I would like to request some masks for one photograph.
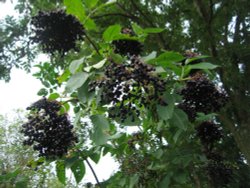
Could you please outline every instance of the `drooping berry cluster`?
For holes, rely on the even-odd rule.
[[[197,133],[197,135],[200,139],[202,143],[202,144],[207,145],[213,144],[214,142],[219,141],[222,137],[222,131],[218,125],[214,123],[206,121],[206,122],[201,123],[196,129]]]
[[[34,103],[26,109],[30,111],[28,118],[28,122],[22,125],[22,128],[21,132],[25,135],[26,139],[23,141],[24,145],[33,145],[33,149],[40,152],[39,156],[44,156],[50,158],[60,157],[67,153],[69,147],[73,146],[77,142],[77,138],[72,131],[73,127],[70,122],[66,114],[59,115],[59,111],[61,107],[60,103],[56,101],[50,101],[44,98]]]
[[[204,152],[208,160],[208,162],[206,166],[206,170],[208,175],[211,180],[214,187],[223,187],[228,184],[231,180],[232,176],[232,168],[226,165],[225,161],[221,155],[217,154],[217,152],[215,152],[214,144],[220,140],[222,139],[222,131],[219,126],[212,122],[203,122],[196,128],[197,132],[197,136],[199,137],[204,148]]]
[[[206,169],[209,176],[211,180],[214,187],[224,187],[232,181],[232,178],[233,172],[232,168],[225,164],[225,163],[222,157],[218,155],[211,155],[213,156],[208,156],[209,161],[207,166]]]
[[[90,90],[93,90],[97,87],[102,88],[101,100],[104,104],[108,104],[113,106],[109,108],[109,115],[111,118],[120,117],[122,122],[128,117],[131,117],[131,120],[134,121],[136,117],[140,117],[140,108],[149,108],[152,103],[156,102],[159,104],[165,105],[166,104],[162,97],[163,93],[165,90],[165,81],[159,77],[155,75],[155,69],[151,66],[146,64],[136,57],[133,57],[130,63],[118,64],[114,62],[107,66],[105,72],[105,77],[100,81],[95,81],[90,84]]]
[[[192,122],[195,119],[197,112],[201,112],[205,114],[209,114],[210,113],[219,111],[225,104],[227,102],[227,98],[224,92],[218,90],[214,83],[213,83],[209,80],[203,75],[197,74],[197,75],[191,78],[192,79],[186,82],[186,87],[181,90],[180,93],[182,95],[183,99],[182,103],[179,104],[179,107],[185,111],[189,117],[189,118]]]
[[[143,51],[142,50],[143,45],[141,43],[136,40],[128,39],[121,39],[117,40],[114,40],[112,43],[114,47],[114,52],[120,54],[120,55],[124,55],[130,57],[134,55],[141,55],[139,54]],[[135,35],[131,29],[125,28],[120,32],[129,36],[133,36]]]
[[[46,53],[54,54],[56,51],[63,55],[67,52],[72,49],[77,50],[76,43],[78,40],[82,40],[84,33],[84,29],[80,22],[72,15],[67,15],[64,10],[55,11],[47,12],[40,11],[37,15],[32,18],[31,22],[32,26],[32,31],[36,34],[30,38],[32,41],[41,45],[43,51]]]

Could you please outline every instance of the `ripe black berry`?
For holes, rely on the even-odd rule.
[[[219,111],[225,104],[227,102],[227,98],[225,93],[221,91],[209,80],[204,76],[199,74],[195,75],[197,76],[192,77],[192,79],[186,82],[186,86],[180,92],[181,96],[182,94],[183,99],[182,103],[179,104],[179,107],[185,111],[189,116],[190,121],[193,121],[195,116],[197,112],[201,112],[205,114],[209,114],[210,113]]]
[[[77,140],[76,136],[72,131],[73,127],[70,122],[68,118],[67,114],[59,115],[59,110],[61,106],[59,102],[55,101],[50,101],[44,98],[34,103],[26,109],[30,111],[30,114],[27,123],[23,124],[21,132],[25,135],[26,138],[23,143],[25,145],[33,145],[33,149],[40,152],[39,156],[44,156],[47,158],[51,158],[60,157],[67,153],[69,147],[73,146]]]
[[[114,52],[116,53],[130,57],[134,55],[141,55],[139,54],[143,51],[142,50],[143,45],[139,42],[137,40],[127,39],[122,39],[118,40],[114,40],[112,43],[114,47]],[[132,30],[127,28],[124,28],[122,31],[123,34],[128,34],[130,36],[134,36],[134,34]]]
[[[46,53],[54,54],[56,51],[63,55],[67,52],[72,49],[77,50],[76,44],[77,40],[82,40],[84,33],[84,29],[80,22],[72,15],[67,15],[64,10],[55,11],[47,12],[39,11],[38,15],[34,16],[31,21],[32,26],[32,30],[35,35],[30,38],[32,41],[41,45],[43,51]]]
[[[154,68],[146,64],[134,55],[129,62],[124,62],[124,64],[118,64],[114,62],[107,66],[105,70],[105,77],[100,81],[93,81],[90,85],[90,90],[93,91],[96,87],[102,88],[101,100],[103,104],[113,106],[109,110],[109,114],[112,118],[116,117],[120,117],[124,121],[130,116],[132,122],[140,116],[140,108],[150,108],[153,102],[157,102],[161,99],[162,104],[165,104],[162,98],[162,95],[165,90],[166,82],[154,74]]]
[[[203,122],[196,128],[197,132],[197,135],[200,139],[202,143],[206,145],[211,144],[212,144],[217,141],[219,141],[222,137],[222,131],[219,127],[219,126],[214,123],[210,122]]]

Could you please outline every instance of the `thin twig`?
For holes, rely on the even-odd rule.
[[[85,36],[86,38],[90,43],[93,47],[99,56],[100,55],[101,55],[96,45],[95,44],[85,32]]]
[[[94,176],[98,186],[101,188],[102,187],[95,172],[92,166],[88,160],[87,158],[85,159]]]

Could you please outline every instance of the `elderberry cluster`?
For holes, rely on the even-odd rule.
[[[227,102],[227,98],[225,93],[221,91],[219,91],[213,83],[204,76],[199,74],[195,75],[197,76],[192,77],[192,79],[186,82],[186,87],[181,90],[180,93],[182,95],[183,99],[182,103],[179,104],[179,107],[186,112],[189,117],[190,121],[194,121],[194,120],[196,116],[197,112],[201,112],[205,114],[209,114],[210,113],[219,111],[225,104]]]
[[[139,54],[143,51],[142,50],[143,45],[139,42],[137,40],[127,39],[121,39],[117,40],[114,40],[112,43],[114,47],[114,52],[120,54],[120,55],[124,55],[130,57],[134,55],[141,55]],[[125,28],[120,32],[123,34],[127,34],[129,36],[133,36],[135,35],[131,29]]]
[[[223,187],[230,183],[232,181],[232,177],[233,173],[232,168],[226,165],[221,156],[217,155],[215,155],[208,157],[209,161],[209,162],[206,168],[208,174],[211,180],[214,187]]]
[[[67,52],[72,49],[77,50],[76,43],[78,40],[82,40],[85,32],[83,27],[79,21],[72,15],[68,15],[64,10],[55,11],[47,12],[40,11],[37,15],[32,18],[31,22],[32,26],[32,31],[36,34],[30,38],[32,41],[41,45],[42,49],[45,53],[49,53],[54,54],[56,51],[63,55]]]
[[[26,109],[30,111],[28,118],[28,122],[22,125],[22,129],[21,131],[25,136],[26,138],[23,143],[25,145],[33,145],[33,149],[40,152],[39,156],[44,156],[50,158],[60,157],[67,153],[69,147],[73,146],[77,142],[77,138],[72,131],[73,127],[70,122],[66,114],[59,115],[59,111],[61,107],[60,103],[56,101],[50,101],[44,98],[34,103]]]
[[[201,123],[196,129],[197,133],[197,135],[200,139],[201,141],[204,145],[208,145],[220,140],[221,139],[223,135],[222,136],[222,131],[218,125],[214,123],[206,121],[206,122]]]
[[[153,102],[156,102],[166,106],[166,102],[162,98],[163,93],[165,90],[165,81],[159,77],[155,75],[155,70],[152,66],[148,65],[143,62],[137,57],[133,57],[130,62],[126,62],[123,64],[118,64],[114,62],[107,66],[105,72],[105,77],[101,80],[92,82],[90,85],[90,91],[92,91],[97,87],[102,88],[101,101],[105,104],[112,105],[109,109],[109,116],[112,118],[119,117],[123,123],[128,117],[131,117],[131,122],[135,121],[135,118],[140,117],[140,108],[149,108]]]

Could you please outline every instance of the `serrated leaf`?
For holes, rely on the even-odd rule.
[[[166,52],[157,57],[154,61],[156,61],[156,64],[159,65],[160,65],[165,68],[170,67],[171,67],[172,62],[173,63],[182,61],[182,60],[186,58],[179,53],[175,52],[168,51],[170,52]]]
[[[92,133],[92,138],[93,142],[97,145],[101,145],[105,144],[108,140],[109,136],[108,132],[109,130],[109,123],[107,119],[102,115],[94,115],[90,117],[90,118],[94,126],[93,135]]]
[[[69,69],[66,69],[61,76],[60,75],[57,79],[60,84],[68,79],[71,73],[70,73]]]
[[[85,0],[85,3],[87,7],[91,9],[91,8],[95,7],[99,0]]]
[[[170,184],[170,175],[169,174],[165,176],[163,180],[159,183],[159,188],[168,188]]]
[[[134,187],[137,183],[139,179],[138,175],[137,174],[133,174],[135,175],[131,175],[133,176],[129,178],[129,188],[134,188]]]
[[[64,5],[66,6],[66,10],[68,14],[72,14],[73,15],[79,19],[82,24],[86,16],[85,11],[83,4],[81,0],[64,0]]]
[[[184,130],[179,129],[175,134],[173,137],[174,142],[176,143],[178,140],[178,139],[183,131]]]
[[[174,95],[168,94],[167,93],[165,97],[168,104],[168,105],[165,106],[157,105],[157,112],[159,116],[162,120],[170,120],[168,119],[172,118],[175,104],[175,99]]]
[[[188,65],[190,69],[208,69],[209,70],[214,69],[220,66],[212,64],[211,63],[203,62],[201,63],[190,65]]]
[[[88,81],[86,82],[78,89],[78,93],[76,94],[78,94],[78,98],[81,103],[83,103],[83,104],[88,102],[89,103],[90,103],[92,98],[93,98],[94,93],[88,91],[89,87],[88,83],[89,83]]]
[[[119,25],[114,25],[110,26],[105,30],[103,34],[103,38],[105,42],[109,42],[115,39],[116,36],[122,34],[120,33],[121,31],[121,26]]]
[[[171,119],[168,121],[170,121],[170,125],[173,125],[183,130],[186,130],[189,123],[189,121],[187,116],[185,112],[181,110],[176,108],[173,113],[173,115]]]
[[[43,88],[41,89],[37,92],[38,97],[39,96],[44,96],[48,95],[48,93],[47,89]]]
[[[77,60],[74,60],[70,63],[69,70],[72,74],[75,74],[76,72],[79,68],[82,63],[83,65],[83,63],[85,59],[85,57],[81,58]]]
[[[87,18],[84,23],[84,27],[88,30],[97,30],[97,27],[95,22],[93,22],[95,21],[90,18]]]
[[[76,182],[79,183],[81,181],[85,174],[85,166],[83,161],[82,160],[78,160],[76,161],[75,161],[73,165],[71,167],[71,171],[73,172]]]
[[[143,32],[148,33],[159,33],[165,30],[164,28],[147,28],[143,30],[145,31]]]
[[[79,72],[75,74],[74,74],[68,81],[66,85],[66,90],[67,92],[71,92],[74,91],[74,90],[79,88],[85,83],[89,76],[89,74],[85,72]]]
[[[60,160],[61,161],[57,161],[56,164],[56,172],[58,179],[62,184],[66,185],[66,172],[65,165],[64,161]]]

